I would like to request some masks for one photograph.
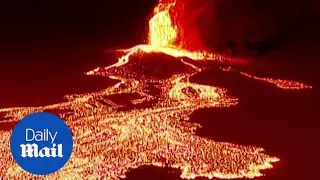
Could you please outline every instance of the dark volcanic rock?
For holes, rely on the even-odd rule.
[[[176,58],[163,54],[158,53],[144,54],[144,53],[139,55],[131,56],[129,62],[122,66],[118,67],[114,67],[107,69],[105,73],[108,75],[119,77],[127,79],[137,79],[135,80],[144,79],[165,79],[169,78],[173,75],[183,73],[194,71],[193,68],[181,62],[180,58]]]

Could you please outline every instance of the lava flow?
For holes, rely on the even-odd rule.
[[[120,50],[127,53],[116,63],[105,68],[98,68],[86,73],[90,75],[98,75],[119,80],[118,83],[101,91],[85,94],[68,95],[65,102],[39,107],[23,107],[0,109],[0,124],[16,122],[30,113],[44,111],[51,112],[63,118],[69,126],[74,136],[74,148],[72,156],[66,166],[56,173],[46,176],[34,176],[25,172],[15,163],[10,154],[9,143],[11,131],[0,131],[0,174],[6,179],[119,179],[124,177],[129,170],[147,165],[151,165],[163,167],[167,161],[174,168],[182,170],[181,178],[188,179],[198,177],[238,178],[262,176],[261,170],[272,168],[272,163],[279,161],[279,159],[264,153],[262,148],[251,146],[246,146],[216,141],[196,135],[195,131],[202,126],[187,120],[194,111],[202,108],[235,106],[238,102],[238,98],[229,96],[226,89],[189,82],[190,77],[202,71],[204,69],[189,62],[193,60],[218,60],[220,56],[205,52],[192,52],[185,50],[178,35],[179,31],[170,17],[171,9],[176,3],[160,1],[149,23],[149,44],[136,46],[130,49]],[[144,60],[140,53],[149,56],[151,52],[162,53],[168,55],[160,58],[169,59],[169,63],[175,62],[178,68],[171,76],[162,76],[164,70],[174,67],[170,64],[160,70],[156,69],[149,75],[145,73],[139,73],[141,64]],[[122,104],[110,98],[114,96],[119,97],[128,94],[135,94],[136,98],[130,99],[128,103]],[[158,93],[154,93],[150,88],[156,89]],[[156,76],[159,71],[160,76]],[[180,57],[178,61],[176,57]]]
[[[178,58],[182,57],[186,57],[195,60],[211,60],[224,62],[231,61],[231,58],[228,58],[225,56],[209,52],[205,50],[193,51],[188,51],[185,47],[185,41],[183,37],[179,36],[179,29],[176,22],[173,21],[171,15],[176,4],[176,0],[159,0],[158,5],[154,9],[153,15],[149,22],[149,27],[148,44],[141,44],[133,47],[129,49],[118,50],[126,53],[127,54],[120,58],[118,62],[115,66],[119,66],[124,64],[128,62],[131,55],[139,54],[141,52],[145,53],[158,52],[162,53]]]

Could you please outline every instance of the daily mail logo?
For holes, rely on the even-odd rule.
[[[53,173],[62,168],[68,161],[72,153],[73,145],[73,140],[71,132],[66,123],[58,117],[49,113],[39,112],[27,116],[18,122],[12,133],[10,141],[10,147],[13,158],[22,169],[32,174],[39,175],[45,175]]]
[[[52,146],[51,147],[47,147],[39,148],[39,145],[35,143],[29,144],[22,144],[20,145],[21,149],[21,157],[25,157],[24,158],[28,157],[33,158],[33,157],[38,158],[38,157],[42,158],[46,157],[48,158],[52,157],[54,158],[58,157],[62,158],[63,156],[63,144],[58,144],[54,143],[58,133],[57,131],[53,133],[49,129],[45,129],[42,131],[35,131],[34,129],[28,128],[26,130],[26,142],[34,142],[32,141],[41,142],[51,142]]]

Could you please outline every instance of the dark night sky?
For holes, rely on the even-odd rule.
[[[103,52],[105,48],[123,45],[128,47],[141,41],[145,33],[145,22],[156,1],[143,1],[150,3],[141,5],[143,0],[134,2],[130,0],[114,1],[103,0],[87,1],[82,0],[78,1],[72,0],[38,0],[14,1],[0,2],[0,81],[1,83],[0,106],[12,106],[29,105],[46,102],[58,101],[63,95],[79,91],[84,92],[93,91],[100,88],[105,87],[105,79],[99,78],[96,80],[89,77],[84,77],[83,72],[99,66],[99,62],[106,62],[106,57]],[[80,89],[79,84],[82,84]]]
[[[143,32],[144,30],[143,24],[148,13],[156,2],[150,1],[132,1],[128,0],[114,1],[103,0],[87,1],[82,0],[78,1],[72,0],[37,0],[15,1],[3,2],[0,3],[0,20],[1,24],[0,35],[0,41],[2,45],[15,45],[23,43],[28,43],[26,44],[41,42],[53,43],[62,39],[64,42],[73,41],[82,41],[78,37],[86,38],[89,40],[97,41],[99,39],[106,42],[108,38],[113,37],[114,33],[118,33],[120,38],[129,31],[133,30]]]
[[[0,49],[21,45],[41,44],[80,43],[89,42],[100,43],[106,46],[111,46],[119,43],[134,42],[141,40],[145,33],[145,24],[152,9],[157,0],[93,0],[95,1],[75,0],[7,0],[0,2]],[[307,4],[309,4],[307,9],[315,9],[316,4],[310,3],[315,0],[309,0]],[[276,7],[279,2],[274,0],[268,4],[271,7]],[[223,14],[224,17],[231,13],[232,8],[227,8]],[[286,4],[292,1],[281,1],[281,4]],[[250,0],[245,1],[250,4]],[[224,3],[228,6],[232,5]],[[234,2],[230,0],[230,3]],[[262,0],[261,2],[267,2]],[[222,22],[226,21],[222,19]]]

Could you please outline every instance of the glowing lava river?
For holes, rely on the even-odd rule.
[[[164,166],[166,162],[182,171],[181,178],[188,179],[198,177],[237,178],[262,176],[261,170],[272,168],[272,163],[279,161],[278,158],[265,154],[263,148],[251,146],[246,146],[224,142],[219,142],[196,135],[195,131],[202,126],[188,121],[191,114],[196,110],[203,108],[214,108],[236,106],[238,101],[236,97],[229,96],[226,89],[212,86],[196,84],[189,81],[190,77],[201,72],[204,68],[192,62],[210,60],[222,62],[232,60],[206,51],[200,52],[191,52],[176,43],[178,30],[171,20],[170,9],[175,6],[175,2],[160,2],[154,11],[154,15],[149,21],[149,44],[141,45],[125,50],[119,50],[126,54],[119,58],[118,62],[105,68],[98,68],[85,74],[90,75],[96,75],[119,80],[118,83],[101,91],[85,94],[68,95],[65,102],[39,107],[23,107],[0,109],[0,123],[17,122],[23,117],[33,112],[46,111],[55,113],[64,119],[72,130],[74,137],[74,147],[73,154],[66,166],[56,173],[42,177],[37,177],[26,173],[15,163],[10,154],[9,143],[11,131],[0,131],[0,161],[1,165],[0,174],[6,179],[122,179],[128,171],[145,165]],[[141,63],[147,57],[157,56],[168,59],[162,63],[174,63],[179,66],[172,75],[166,75],[162,72],[141,73]],[[279,88],[292,90],[307,89],[311,87],[302,83],[275,79],[258,77],[241,71],[239,74],[252,79],[267,82],[275,85]],[[133,93],[135,97],[126,103],[119,103],[111,97],[126,95]],[[233,68],[222,68],[227,74]]]

